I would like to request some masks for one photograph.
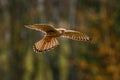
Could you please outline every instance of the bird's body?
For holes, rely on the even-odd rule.
[[[45,24],[34,24],[32,25],[26,25],[25,27],[32,29],[33,29],[44,32],[45,34],[44,38],[34,44],[33,49],[34,47],[34,50],[36,53],[45,51],[50,49],[58,45],[59,45],[59,43],[57,39],[56,38],[56,37],[60,37],[69,38],[74,40],[83,41],[89,41],[90,39],[88,36],[80,32],[72,30],[67,30],[63,28],[54,28],[54,26]]]

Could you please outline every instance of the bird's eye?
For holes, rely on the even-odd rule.
[[[60,33],[63,34],[64,32],[64,30],[61,30]]]

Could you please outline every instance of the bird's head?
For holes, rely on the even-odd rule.
[[[61,28],[56,29],[61,33],[59,34],[64,34],[64,33],[66,29],[62,28]]]

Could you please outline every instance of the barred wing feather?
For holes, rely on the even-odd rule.
[[[65,30],[64,34],[60,36],[62,37],[71,39],[81,41],[89,41],[90,40],[88,36],[81,32],[76,31],[72,30]]]
[[[25,25],[25,27],[39,31],[41,31],[45,33],[52,31],[53,32],[57,32],[57,30],[53,27],[55,26],[44,24],[34,24],[32,25]]]

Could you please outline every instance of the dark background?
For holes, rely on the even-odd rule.
[[[120,80],[120,0],[0,0],[0,80]],[[38,54],[34,53],[32,49],[33,43],[41,39],[44,35],[36,31],[25,28],[24,25],[29,24],[44,24],[52,24],[57,27],[63,27],[68,29],[72,29],[83,32],[94,38],[91,43],[75,41],[61,38],[59,38],[60,45],[51,51]]]

